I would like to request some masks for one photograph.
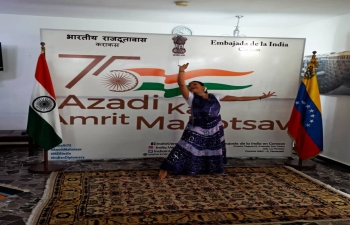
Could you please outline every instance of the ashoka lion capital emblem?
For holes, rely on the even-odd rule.
[[[185,51],[186,53],[186,48],[185,50],[184,46],[187,40],[187,38],[180,35],[179,35],[177,36],[176,36],[172,38],[173,42],[175,45],[175,46],[172,50],[172,51],[174,54],[174,56],[184,56]]]

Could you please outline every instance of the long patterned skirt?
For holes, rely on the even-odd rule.
[[[160,169],[189,175],[202,174],[207,174],[224,173],[224,166],[227,162],[226,157],[226,151],[223,126],[220,115],[217,117],[213,118],[209,121],[190,121],[187,125],[180,140],[172,150],[162,164],[161,163]]]

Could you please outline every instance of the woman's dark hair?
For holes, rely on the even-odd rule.
[[[195,82],[200,84],[202,86],[206,88],[205,89],[204,93],[208,94],[207,88],[205,86],[204,83],[203,83],[199,81],[193,81],[189,82],[191,83]]]

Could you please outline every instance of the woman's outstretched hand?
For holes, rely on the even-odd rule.
[[[179,72],[184,72],[187,68],[189,64],[190,63],[185,63],[187,64],[183,64],[181,67],[179,64]]]
[[[264,92],[262,97],[261,95],[261,99],[266,98],[267,98],[274,96],[278,96],[274,94],[276,93],[275,92],[271,92],[269,91],[266,95]]]

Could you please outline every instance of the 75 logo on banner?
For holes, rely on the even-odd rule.
[[[93,69],[103,60],[108,56],[102,55],[84,55],[64,54],[59,54],[59,58],[83,59],[93,59],[93,61],[88,65],[78,74],[65,86],[66,88],[70,89],[73,87],[85,76]],[[140,57],[136,56],[111,56],[107,61],[98,68],[92,75],[97,76],[105,69],[116,60],[140,60]]]

